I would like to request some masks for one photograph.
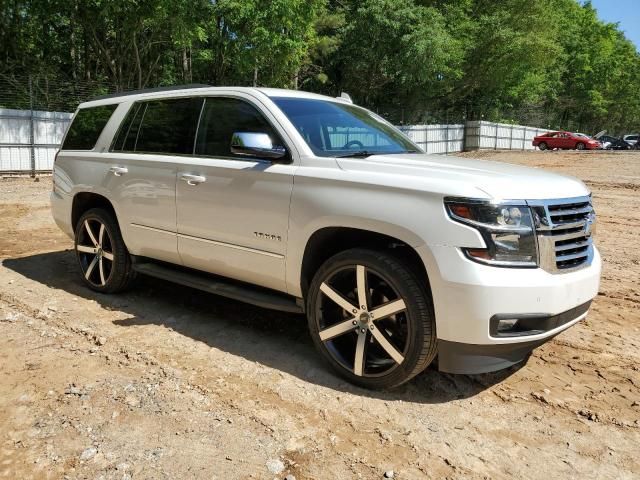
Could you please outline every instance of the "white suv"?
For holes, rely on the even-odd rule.
[[[438,369],[454,373],[479,373],[502,369],[524,360],[532,349],[584,318],[599,286],[601,260],[591,238],[594,217],[589,190],[580,181],[539,170],[499,163],[426,154],[384,119],[341,98],[336,99],[303,92],[272,89],[208,87],[147,92],[100,99],[80,104],[55,162],[52,201],[53,216],[61,229],[73,238],[83,281],[93,290],[110,293],[123,290],[139,272],[269,308],[306,313],[312,340],[329,363],[348,380],[371,389],[398,386],[426,368],[438,354]]]

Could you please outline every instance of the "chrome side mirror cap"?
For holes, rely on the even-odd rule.
[[[235,154],[249,157],[260,158],[275,160],[283,159],[287,154],[287,150],[282,146],[274,145],[269,135],[265,133],[249,132],[235,132],[232,136],[231,144],[230,148],[232,153]]]

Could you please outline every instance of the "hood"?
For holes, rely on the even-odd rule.
[[[553,173],[538,168],[526,167],[506,163],[450,156],[428,154],[397,154],[395,155],[375,155],[365,158],[337,158],[338,165],[343,170],[365,174],[372,180],[400,187],[415,188],[445,195],[489,198],[497,200],[542,199],[554,199],[584,196],[590,194],[588,189],[579,179]]]

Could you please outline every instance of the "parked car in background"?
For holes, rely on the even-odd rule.
[[[535,137],[532,142],[533,147],[537,147],[541,150],[554,149],[576,149],[580,150],[589,149],[599,149],[601,146],[599,142],[584,134],[579,134],[563,131],[557,131],[555,132],[549,132]]]
[[[627,134],[629,135],[624,135],[622,139],[626,142],[635,147],[638,142],[640,135],[636,134]]]
[[[603,135],[598,138],[602,146],[602,149],[611,150],[628,150],[634,148],[631,144],[619,138],[608,135]]]

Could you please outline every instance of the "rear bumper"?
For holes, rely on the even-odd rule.
[[[53,191],[50,195],[51,212],[55,222],[61,230],[71,238],[73,239],[74,235],[74,230],[71,224],[72,199],[70,195],[57,191]]]

